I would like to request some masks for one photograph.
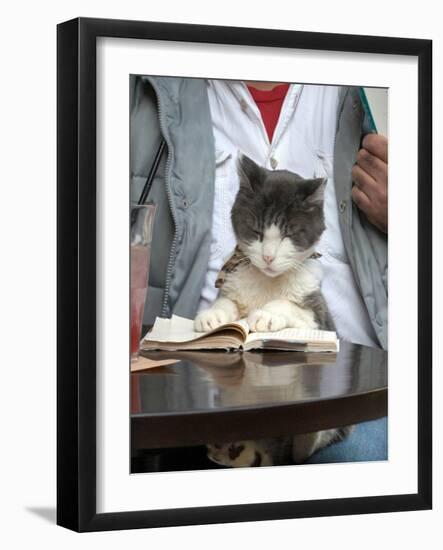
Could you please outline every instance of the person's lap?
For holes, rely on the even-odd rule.
[[[356,425],[354,429],[349,436],[342,441],[333,444],[317,452],[308,459],[305,463],[312,464],[346,462],[374,461],[387,460],[387,417],[367,422]]]

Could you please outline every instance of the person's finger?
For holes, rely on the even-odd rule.
[[[359,209],[366,213],[370,212],[371,204],[371,202],[368,196],[364,193],[359,188],[354,186],[352,189],[352,198],[356,204]]]
[[[386,181],[387,177],[387,167],[386,163],[371,153],[367,150],[363,148],[364,149],[360,149],[357,155],[357,163],[364,171],[370,175],[373,179],[381,182]]]
[[[387,164],[388,161],[388,140],[385,136],[378,134],[367,134],[364,138],[362,144],[364,148]]]
[[[351,173],[353,181],[358,188],[370,198],[372,196],[377,192],[377,187],[379,184],[365,171],[357,164],[353,166]]]

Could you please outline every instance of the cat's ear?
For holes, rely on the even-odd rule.
[[[310,181],[307,190],[307,194],[303,202],[309,207],[318,206],[323,206],[325,188],[327,182],[327,178],[318,178]]]
[[[250,190],[255,190],[262,185],[266,175],[266,171],[247,156],[239,152],[237,159],[237,168],[240,180],[240,186]]]

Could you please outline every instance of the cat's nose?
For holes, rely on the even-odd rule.
[[[263,258],[265,262],[269,265],[272,263],[275,258],[274,256],[268,255],[263,255]]]

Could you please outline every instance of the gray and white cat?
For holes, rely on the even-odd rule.
[[[195,320],[195,330],[208,331],[230,321],[247,318],[251,331],[275,331],[290,327],[334,330],[334,324],[320,289],[320,279],[314,261],[310,259],[325,228],[324,222],[323,203],[326,179],[305,179],[294,173],[286,170],[271,171],[259,166],[245,155],[239,157],[238,166],[240,186],[232,211],[231,218],[241,259],[235,269],[226,273],[218,298],[209,309],[199,313]],[[302,462],[318,449],[347,434],[348,428],[328,430],[286,438],[236,442],[220,445],[208,445],[209,457],[216,462],[230,466],[254,466],[287,463],[288,452],[296,463]]]

